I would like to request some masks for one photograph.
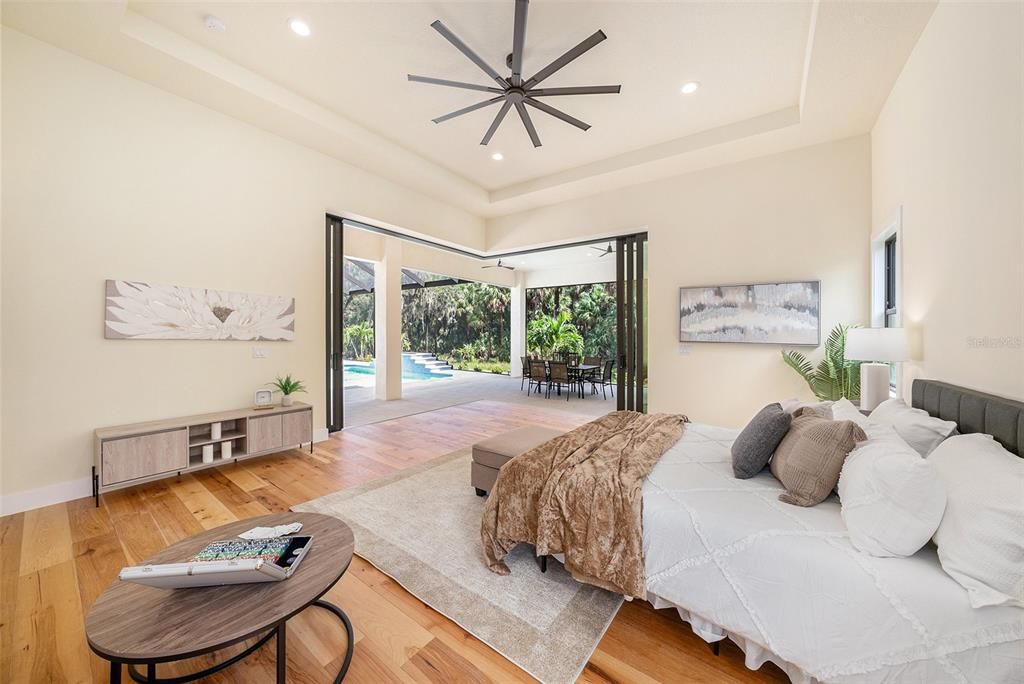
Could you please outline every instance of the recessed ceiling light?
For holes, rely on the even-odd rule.
[[[687,95],[695,93],[699,87],[699,82],[692,81],[684,84],[681,89],[682,93]]]
[[[491,155],[492,159],[496,161],[500,161],[504,159],[504,158],[503,154],[499,152],[496,152]]]
[[[298,35],[303,37],[307,37],[311,34],[311,30],[308,24],[303,20],[298,18],[290,19],[289,25],[292,31]]]

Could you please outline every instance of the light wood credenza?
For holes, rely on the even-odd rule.
[[[93,493],[98,507],[100,494],[114,490],[244,459],[276,452],[309,443],[312,452],[313,443],[312,406],[297,402],[291,406],[257,410],[249,408],[95,429],[95,463],[93,467]],[[214,451],[213,462],[203,462],[204,446],[212,446]],[[231,457],[222,459],[222,446],[225,442],[230,444]],[[213,436],[215,423],[220,425],[220,437]]]

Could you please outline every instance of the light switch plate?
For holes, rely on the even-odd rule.
[[[257,346],[252,348],[252,357],[255,359],[263,359],[267,358],[268,354],[267,349],[264,347]]]

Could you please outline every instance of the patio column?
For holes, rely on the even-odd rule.
[[[512,377],[522,377],[521,357],[526,355],[526,290],[523,273],[518,271],[515,275],[515,282],[510,292],[510,322],[511,326],[510,337],[510,369]]]
[[[375,398],[379,400],[393,400],[401,398],[402,384],[402,338],[401,334],[402,288],[402,246],[400,240],[385,237],[383,241],[382,258],[375,268],[374,284],[375,302]]]

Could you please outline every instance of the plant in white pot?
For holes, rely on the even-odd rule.
[[[269,384],[282,394],[282,406],[292,406],[293,402],[293,394],[300,392],[307,392],[301,380],[293,379],[289,373],[283,377],[277,377],[274,382]]]

